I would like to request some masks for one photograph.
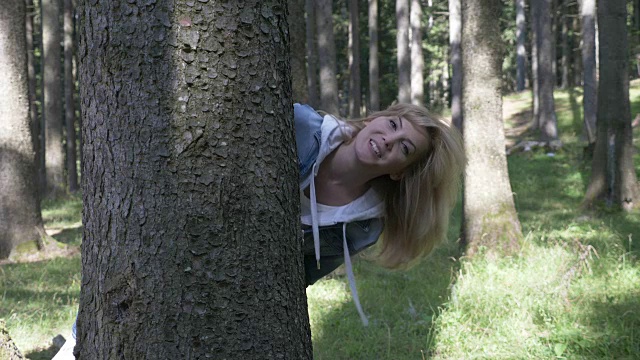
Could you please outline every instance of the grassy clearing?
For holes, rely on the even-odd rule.
[[[455,241],[460,224],[459,207],[454,213],[447,243],[418,265],[407,272],[388,272],[370,261],[357,261],[354,267],[362,304],[371,321],[368,328],[362,327],[344,275],[333,275],[307,289],[315,359],[548,359],[632,359],[640,357],[640,213],[627,214],[604,211],[598,214],[577,211],[590,175],[590,164],[582,159],[581,92],[577,90],[556,93],[556,104],[563,149],[551,156],[541,150],[509,156],[509,168],[515,199],[527,244],[518,257],[489,260],[480,256],[471,260],[461,257]],[[76,256],[32,263],[0,265],[0,318],[5,318],[10,332],[20,348],[30,359],[50,359],[52,352],[48,349],[52,337],[59,333],[68,336],[77,309],[80,283],[80,258]],[[43,205],[43,215],[48,231],[58,240],[76,247],[81,243],[81,198],[72,197]],[[529,127],[531,96],[526,92],[505,98],[506,129],[510,146],[523,138],[536,139]],[[640,83],[631,87],[632,114],[640,113]],[[636,169],[640,178],[640,157],[635,158]],[[635,131],[636,147],[640,131],[638,127]]]

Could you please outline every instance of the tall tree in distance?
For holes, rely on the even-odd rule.
[[[600,59],[597,102],[597,133],[590,180],[585,196],[585,205],[590,206],[602,199],[609,206],[615,205],[625,210],[640,207],[638,183],[633,162],[634,149],[632,136],[631,117],[629,96],[628,57],[628,45],[626,21],[626,0],[610,0],[606,5],[597,7],[599,41],[600,47],[599,55]]]
[[[339,115],[338,86],[336,72],[336,53],[332,19],[333,13],[332,0],[317,0],[316,5],[317,30],[318,46],[319,72],[321,109],[332,114]]]
[[[380,108],[379,74],[378,45],[378,0],[369,0],[368,7],[368,19],[369,41],[369,112],[378,111]]]
[[[33,148],[32,127],[30,123],[27,68],[27,52],[25,16],[26,12],[24,0],[7,0],[0,8],[0,75],[0,87],[3,91],[0,102],[0,259],[5,259],[19,252],[28,251],[36,251],[43,246],[41,237],[45,235],[40,209],[40,202],[35,172],[35,153]]]
[[[79,32],[79,73],[85,142],[83,182],[83,274],[76,350],[80,359],[203,359],[207,358],[250,359],[308,359],[312,357],[300,238],[298,191],[289,64],[287,5],[285,1],[210,1],[193,6],[189,1],[159,0],[151,7],[111,1],[81,2]]]
[[[36,158],[39,151],[39,147],[38,136],[40,128],[38,113],[36,102],[36,94],[37,80],[35,72],[34,39],[34,26],[35,8],[32,0],[26,0],[26,18],[26,35],[27,57],[27,69],[29,98],[29,106],[33,145],[36,154]],[[36,169],[38,164],[36,161]]]
[[[349,0],[348,4],[349,14],[349,69],[350,79],[349,102],[349,116],[352,118],[360,118],[361,99],[360,80],[360,52],[359,29],[359,19],[358,0]]]
[[[409,25],[410,21],[409,6],[409,0],[396,0],[397,41],[398,84],[398,101],[401,103],[411,103],[411,64],[409,42]]]
[[[531,6],[536,8],[536,18],[531,20],[537,22],[536,46],[537,56],[537,74],[539,98],[539,108],[538,127],[540,131],[541,140],[545,142],[551,142],[558,139],[557,121],[555,112],[554,91],[555,78],[553,73],[554,59],[554,45],[552,27],[551,0],[540,0],[538,1],[532,1]]]
[[[451,85],[451,110],[452,122],[458,129],[462,129],[462,90],[463,68],[461,47],[462,25],[461,0],[449,0],[449,29],[451,69],[452,74]]]
[[[307,76],[305,62],[305,56],[306,52],[305,45],[306,28],[304,15],[305,9],[305,0],[287,0],[289,15],[289,22],[290,26],[289,30],[291,45],[291,67],[292,79],[293,101],[301,103],[308,103],[308,95]]]
[[[505,150],[505,139],[502,116],[502,74],[503,46],[499,24],[501,9],[501,0],[467,0],[462,3],[462,50],[464,67],[463,86],[463,109],[464,113],[463,136],[468,163],[465,170],[463,202],[464,214],[463,234],[468,254],[474,255],[481,247],[504,254],[510,254],[519,250],[522,237],[521,229],[515,208],[508,172]]]
[[[596,136],[597,89],[596,64],[595,29],[596,0],[581,0],[580,5],[580,15],[582,23],[582,53],[583,75],[583,105],[584,127],[587,138],[589,144],[595,144]]]
[[[533,124],[535,128],[539,128],[540,110],[540,101],[539,78],[539,71],[538,44],[537,39],[539,35],[539,7],[537,1],[531,1],[530,4],[531,21],[530,19],[531,29],[531,62],[532,82],[531,86],[532,90],[532,110]]]
[[[526,44],[526,27],[525,4],[525,0],[515,0],[516,8],[516,85],[516,90],[519,92],[525,90],[526,68],[526,60],[527,56],[525,42]]]
[[[307,65],[306,69],[307,73],[308,95],[308,104],[317,109],[320,105],[320,101],[318,91],[318,51],[316,33],[317,22],[316,17],[315,0],[305,0],[306,20],[306,43]]]
[[[64,170],[65,166],[64,161],[63,133],[62,124],[63,113],[62,82],[61,50],[62,34],[59,18],[61,14],[61,0],[42,0],[43,53],[44,80],[43,84],[44,102],[43,113],[45,133],[45,146],[44,151],[47,194],[54,197],[64,192],[65,184]]]
[[[424,91],[424,77],[423,73],[424,69],[424,58],[422,48],[422,28],[421,24],[422,16],[422,8],[419,0],[411,0],[410,9],[410,19],[411,35],[410,39],[411,43],[410,49],[411,53],[411,104],[423,105]]]
[[[569,15],[570,4],[567,0],[563,0],[558,5],[558,21],[560,22],[561,34],[561,83],[560,88],[564,89],[568,89],[569,85],[570,71],[571,51],[569,47],[569,23],[572,19]]]
[[[76,160],[77,160],[76,151],[76,131],[75,127],[76,123],[74,93],[75,95],[75,81],[73,71],[74,38],[73,9],[74,9],[72,0],[64,0],[64,85],[66,137],[66,149],[68,184],[69,190],[72,194],[78,190],[78,180]]]

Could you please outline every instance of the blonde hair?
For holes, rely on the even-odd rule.
[[[401,180],[379,179],[379,186],[383,187],[386,210],[384,231],[382,237],[379,261],[388,268],[409,267],[422,256],[428,255],[442,240],[446,235],[451,211],[455,204],[460,185],[461,175],[466,161],[462,139],[458,130],[446,121],[432,114],[425,107],[409,104],[395,104],[385,110],[376,112],[363,119],[349,121],[356,131],[362,130],[368,121],[384,116],[399,116],[417,126],[424,128],[429,136],[429,146],[426,155],[406,168]]]

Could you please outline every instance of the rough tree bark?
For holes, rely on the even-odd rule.
[[[61,0],[42,0],[43,54],[43,85],[44,103],[43,112],[45,135],[45,145],[44,152],[47,195],[55,197],[64,192],[66,182],[64,177],[65,159],[64,153],[62,121],[63,117],[63,96],[61,77],[62,73],[61,54],[62,31],[59,19],[61,12]]]
[[[463,233],[468,255],[473,255],[481,248],[503,254],[510,254],[519,251],[522,237],[520,225],[515,208],[508,174],[505,150],[505,139],[502,116],[502,103],[501,90],[503,47],[499,24],[501,0],[468,0],[462,3],[462,50],[464,67],[463,86],[463,110],[464,114],[463,133],[466,154],[468,161],[465,171],[463,204],[464,210],[464,223]]]
[[[64,85],[66,137],[66,152],[68,185],[70,193],[75,193],[78,189],[78,180],[76,160],[77,160],[76,143],[76,131],[75,127],[76,123],[74,94],[75,92],[75,81],[73,71],[74,34],[73,17],[73,5],[72,0],[64,0]]]
[[[307,72],[306,74],[305,57],[306,54],[305,43],[306,30],[304,13],[305,9],[305,0],[289,0],[288,3],[290,30],[291,66],[292,80],[293,102],[307,103],[308,99]]]
[[[398,102],[403,103],[411,103],[411,64],[409,42],[409,23],[410,15],[409,0],[396,0],[396,7],[397,35],[397,54],[398,76]]]
[[[526,42],[526,27],[525,4],[525,0],[515,0],[516,8],[516,52],[517,56],[516,61],[516,90],[519,92],[525,90],[526,68],[526,57],[527,57],[525,44]]]
[[[196,359],[219,358],[251,359],[266,358],[307,359],[312,357],[305,291],[299,222],[297,174],[292,113],[286,1],[202,2],[159,0],[152,6],[115,1],[85,2],[79,7],[79,75],[85,139],[83,187],[83,274],[76,350],[82,359]]]
[[[583,75],[583,105],[584,127],[587,138],[589,144],[594,144],[596,140],[596,124],[597,102],[596,52],[595,49],[595,30],[596,0],[582,0],[580,4],[581,5],[582,35],[582,53]]]
[[[19,253],[36,251],[42,247],[42,238],[44,230],[40,209],[40,202],[36,177],[35,155],[33,147],[32,130],[29,114],[28,91],[26,30],[25,17],[26,12],[24,0],[11,0],[0,7],[0,75],[0,89],[3,89],[3,94],[0,98],[0,259],[5,259]]]
[[[350,48],[349,65],[350,82],[349,91],[349,116],[352,118],[360,118],[361,98],[361,92],[360,87],[361,83],[360,78],[360,53],[359,30],[359,25],[358,0],[349,0],[348,4],[349,12],[349,50]]]
[[[461,48],[462,23],[461,4],[461,0],[449,0],[449,24],[451,69],[452,74],[451,83],[451,102],[452,122],[458,129],[462,129],[462,90],[463,68]]]
[[[640,192],[633,162],[634,149],[632,135],[629,93],[628,60],[627,54],[628,48],[626,21],[626,0],[612,0],[607,2],[607,6],[598,6],[597,12],[599,28],[598,32],[600,48],[600,75],[598,83],[597,124],[597,133],[590,180],[585,196],[584,205],[591,206],[603,199],[608,207],[614,205],[628,211],[639,206],[640,202],[638,198]]]
[[[368,7],[368,18],[369,40],[369,111],[372,112],[380,110],[379,74],[378,47],[378,4],[377,0],[369,0]]]
[[[424,78],[423,74],[424,68],[424,58],[422,48],[422,28],[421,24],[422,12],[422,8],[419,0],[411,0],[410,11],[410,15],[411,37],[410,36],[411,46],[410,50],[411,54],[411,104],[423,105],[424,91]]]
[[[333,29],[333,8],[331,0],[318,0],[316,3],[316,8],[318,47],[319,70],[320,72],[320,89],[321,109],[332,114],[339,115],[338,86],[336,72],[336,53]]]
[[[308,100],[308,103],[314,108],[319,108],[320,102],[318,91],[318,56],[317,49],[316,26],[317,22],[316,17],[315,4],[315,0],[305,0],[306,20],[306,43],[307,65]]]

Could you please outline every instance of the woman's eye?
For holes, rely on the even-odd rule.
[[[397,129],[397,125],[395,121],[394,120],[390,120],[390,124],[393,130],[396,130]]]
[[[402,152],[406,155],[410,154],[409,153],[409,149],[407,145],[403,143],[402,146]]]

